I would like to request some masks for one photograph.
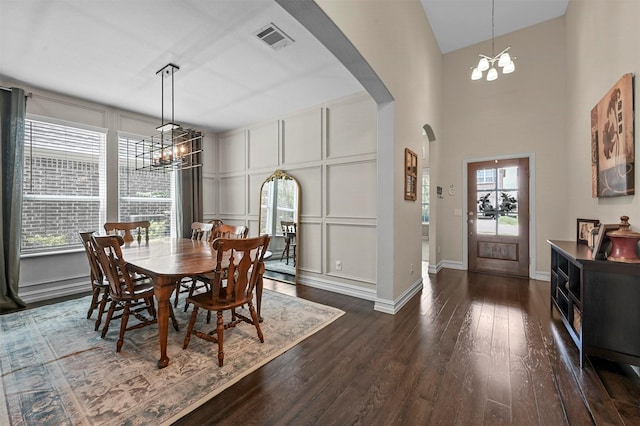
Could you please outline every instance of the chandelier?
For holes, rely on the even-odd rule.
[[[202,133],[189,129],[184,129],[179,125],[175,123],[174,106],[174,75],[180,68],[176,65],[169,63],[155,73],[161,77],[161,124],[156,129],[159,133],[138,141],[135,146],[136,170],[149,169],[164,169],[184,170],[202,166],[201,162],[202,142]],[[170,91],[170,102],[171,116],[165,122],[165,106],[166,102],[165,89],[165,79],[170,79],[171,86]]]
[[[507,74],[511,73],[515,70],[515,66],[513,60],[508,52],[510,50],[510,46],[506,48],[496,55],[494,55],[495,51],[494,29],[495,9],[495,0],[492,0],[492,56],[490,57],[479,53],[480,59],[476,67],[472,67],[473,69],[471,76],[471,80],[478,80],[482,78],[483,72],[488,70],[486,78],[488,82],[498,79],[498,71],[495,66],[496,61],[498,62],[497,66],[502,69],[502,74]]]

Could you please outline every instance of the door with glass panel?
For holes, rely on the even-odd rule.
[[[525,277],[529,277],[529,158],[517,158],[488,161],[468,164],[468,210],[467,215],[468,229],[468,267],[469,271],[486,272]]]

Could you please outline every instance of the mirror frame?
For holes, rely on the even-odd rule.
[[[301,186],[297,179],[281,169],[278,169],[263,181],[258,195],[259,197],[258,228],[258,232],[260,235],[260,230],[262,215],[262,192],[265,185],[266,184],[272,181],[281,179],[293,181],[297,187],[297,200],[295,220],[296,220],[296,241],[295,264],[295,273],[293,282],[280,279],[268,278],[274,280],[293,284],[297,284],[298,280],[300,249],[300,226],[301,194]]]

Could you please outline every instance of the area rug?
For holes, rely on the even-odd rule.
[[[275,260],[270,260],[264,262],[266,270],[293,275],[295,275],[295,268],[292,264],[292,260],[288,266],[283,259],[283,261]]]
[[[225,331],[224,352],[224,367],[219,367],[217,361],[217,345],[193,336],[187,350],[181,349],[190,312],[183,313],[183,300],[175,311],[181,330],[177,333],[170,325],[168,345],[169,366],[161,370],[156,365],[159,354],[157,327],[151,326],[126,332],[122,353],[115,353],[120,321],[114,321],[105,339],[100,339],[100,332],[93,332],[95,316],[87,321],[86,314],[90,300],[86,297],[57,304],[0,316],[0,390],[4,397],[0,404],[0,425],[148,425],[169,424],[191,411],[242,378],[332,322],[345,313],[337,309],[271,291],[264,290],[262,307],[264,343],[259,342],[255,328],[251,324],[244,323]],[[201,312],[196,326],[205,327],[206,313]],[[215,328],[215,315],[210,328]]]

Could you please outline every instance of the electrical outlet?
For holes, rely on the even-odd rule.
[[[337,271],[341,271],[342,269],[342,261],[340,260],[336,260],[335,264],[335,268]]]
[[[413,275],[414,273],[414,264],[411,264],[410,267],[410,274]]]

